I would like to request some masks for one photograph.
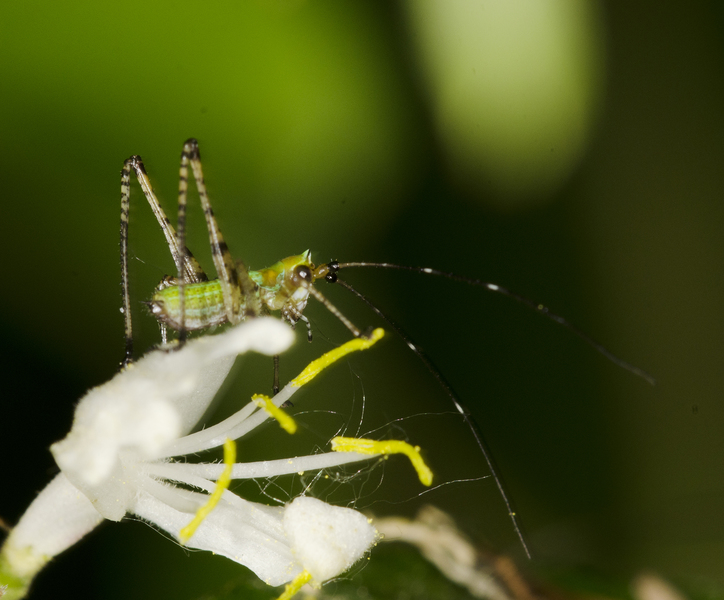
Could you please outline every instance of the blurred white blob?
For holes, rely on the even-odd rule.
[[[580,160],[590,136],[599,103],[603,70],[603,39],[600,13],[594,0],[481,0],[474,2],[466,0],[410,0],[406,3],[412,37],[416,43],[450,174],[469,194],[491,199],[501,207],[518,207],[543,202],[565,181]]]

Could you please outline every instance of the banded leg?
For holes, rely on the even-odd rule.
[[[229,322],[233,324],[240,322],[244,315],[242,308],[242,292],[235,263],[232,257],[220,231],[210,204],[204,180],[197,140],[191,138],[185,142],[181,157],[179,188],[179,232],[185,234],[185,211],[187,199],[188,181],[188,167],[190,163],[205,218],[210,240],[213,260],[221,286],[226,314]],[[180,277],[180,298],[183,299],[183,281]],[[177,260],[177,265],[184,264],[181,256]],[[185,246],[179,237],[178,246]]]
[[[280,356],[277,354],[273,356],[273,383],[272,396],[276,396],[279,392],[280,388],[279,381],[279,368]]]
[[[179,248],[186,248],[185,241],[187,196],[188,180],[188,160],[186,156],[186,144],[181,156],[181,161],[179,171],[179,186],[177,208],[177,244]],[[175,256],[175,260],[177,269],[177,284],[179,292],[179,301],[180,327],[178,331],[178,344],[177,349],[182,348],[185,343],[187,332],[186,326],[185,299],[185,288],[186,282],[184,270],[183,249],[179,255]]]
[[[123,311],[125,326],[125,356],[122,366],[130,364],[133,360],[133,342],[132,319],[130,302],[128,256],[128,244],[130,193],[130,176],[133,169],[146,198],[164,234],[171,253],[177,265],[182,264],[186,281],[193,282],[208,281],[207,277],[191,252],[182,243],[183,251],[179,250],[177,235],[168,218],[161,207],[153,191],[140,156],[134,155],[125,161],[121,174],[121,208],[120,231],[120,257],[122,276]]]
[[[130,159],[124,163],[121,175],[121,207],[120,230],[120,257],[122,281],[122,312],[124,316],[125,355],[122,364],[122,368],[133,362],[133,336],[130,304],[128,258],[129,203],[130,199]]]

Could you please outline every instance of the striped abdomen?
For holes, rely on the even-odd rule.
[[[294,273],[298,267],[314,268],[309,250],[301,254],[288,257],[267,268],[243,273],[255,288],[253,294],[262,311],[281,311],[282,318],[293,324],[301,318],[309,295],[309,290],[295,281]],[[225,309],[222,288],[219,279],[185,284],[185,329],[191,331],[210,327],[228,322],[228,316]],[[151,301],[146,303],[154,316],[159,322],[176,330],[180,329],[180,314],[178,281],[176,277],[166,276],[157,287]],[[247,316],[247,304],[242,292],[239,314],[241,321]]]
[[[190,330],[202,329],[227,322],[221,285],[218,280],[196,283],[185,284],[185,329]],[[159,287],[154,294],[151,301],[147,303],[154,316],[161,322],[176,330],[180,329],[179,288],[174,284],[167,287]]]

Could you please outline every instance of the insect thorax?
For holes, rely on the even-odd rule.
[[[299,266],[306,266],[313,270],[314,266],[311,262],[311,253],[307,250],[301,254],[289,257],[258,271],[248,271],[248,277],[254,282],[259,302],[264,310],[270,312],[281,311],[282,318],[293,324],[300,319],[307,303],[309,290],[295,282],[294,269]],[[186,330],[198,330],[222,324],[230,321],[226,311],[220,280],[216,280],[184,284],[184,320]],[[161,323],[176,330],[180,330],[181,318],[178,278],[166,276],[158,285],[151,300],[146,303],[154,317]],[[247,299],[242,297],[241,313],[243,321],[247,314]]]

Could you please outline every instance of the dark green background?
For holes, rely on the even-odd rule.
[[[621,356],[652,372],[660,381],[654,388],[603,359],[571,334],[504,298],[429,277],[389,273],[350,273],[348,278],[382,305],[422,345],[472,410],[498,460],[533,551],[540,564],[586,565],[624,577],[647,568],[672,577],[724,579],[724,414],[722,364],[724,353],[724,224],[723,13],[716,2],[665,3],[614,1],[602,5],[606,71],[599,119],[581,164],[550,197],[527,209],[508,207],[483,189],[462,188],[449,177],[412,40],[416,35],[400,6],[389,2],[17,3],[0,8],[0,252],[5,266],[0,299],[2,398],[0,417],[0,516],[12,523],[55,472],[47,447],[67,432],[78,397],[113,374],[123,354],[118,258],[119,170],[125,157],[141,153],[164,206],[173,214],[180,146],[190,135],[199,139],[212,201],[232,252],[256,268],[311,247],[317,260],[380,260],[439,268],[499,283],[552,307]],[[307,415],[308,436],[291,446],[275,428],[267,428],[239,450],[246,456],[283,456],[322,445],[347,418],[354,433],[364,393],[367,411],[361,430],[401,435],[385,423],[412,416],[398,426],[423,447],[441,483],[486,474],[466,427],[452,414],[448,400],[398,339],[340,366],[298,402],[298,408],[336,410],[339,416]],[[37,583],[37,597],[195,597],[243,570],[222,558],[184,553],[144,525],[107,525],[51,565]],[[400,460],[335,498],[361,497],[357,506],[379,513],[411,513],[424,501],[448,509],[475,541],[522,555],[492,480],[450,484],[416,499],[420,488]],[[131,239],[134,298],[145,299],[163,274],[174,270],[163,239],[138,189],[134,188]],[[286,380],[311,358],[349,337],[319,306],[309,306],[317,340],[309,347],[302,339],[282,364]],[[250,359],[233,385],[225,412],[270,383],[269,361]],[[342,290],[322,288],[357,324],[376,324],[375,317]],[[191,212],[190,246],[212,271],[200,212]],[[158,340],[155,325],[136,303],[140,349]],[[281,480],[272,494],[284,499],[291,485]],[[367,493],[381,474],[385,480],[377,497]]]

